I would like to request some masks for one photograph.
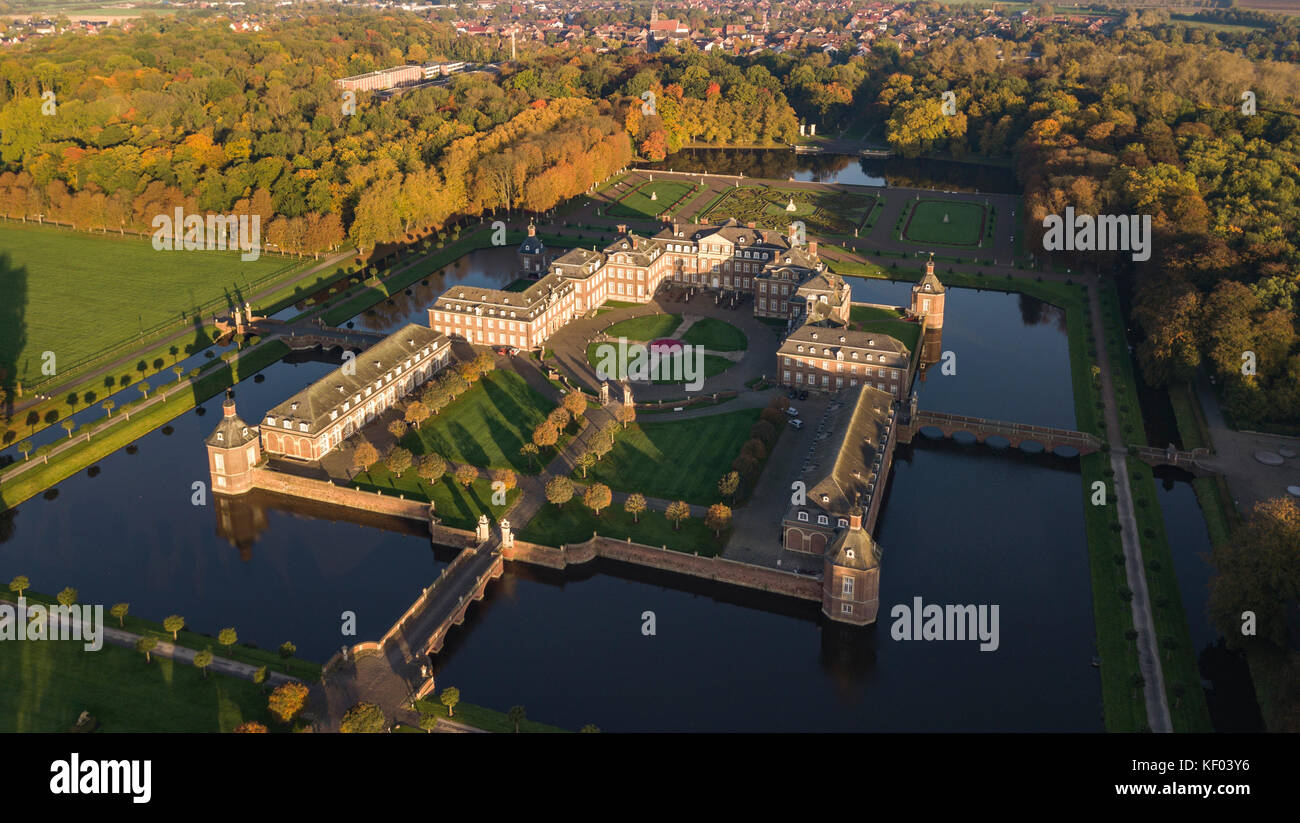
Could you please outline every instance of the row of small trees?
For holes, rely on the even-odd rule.
[[[548,501],[561,508],[573,499],[579,487],[567,476],[556,476],[547,482],[545,490]],[[602,511],[612,503],[612,490],[605,483],[593,483],[582,490],[581,501],[599,518]],[[715,503],[707,509],[705,523],[717,536],[730,525],[732,513],[730,507],[722,503]],[[676,500],[666,504],[664,513],[667,518],[673,521],[675,530],[680,530],[681,523],[691,517],[691,507],[685,500]],[[642,493],[632,493],[624,501],[624,511],[633,516],[634,522],[638,522],[641,515],[650,510],[647,498]]]

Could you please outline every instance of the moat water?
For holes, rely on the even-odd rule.
[[[458,686],[465,700],[502,709],[524,703],[530,717],[574,729],[591,722],[606,730],[1100,730],[1102,726],[1087,559],[1077,463],[1068,459],[921,438],[898,453],[877,537],[884,549],[880,623],[860,631],[822,620],[817,606],[602,561],[560,573],[511,564],[436,659],[439,684]],[[340,645],[379,636],[452,556],[396,522],[358,524],[326,510],[259,497],[232,506],[233,527],[220,527],[217,507],[192,505],[193,482],[208,480],[202,440],[217,422],[221,399],[216,398],[0,518],[0,575],[27,574],[40,592],[76,587],[83,603],[130,601],[133,614],[155,619],[180,612],[194,630],[211,634],[233,625],[243,639],[268,648],[292,639],[302,657],[324,662]],[[921,389],[922,407],[1047,425],[1074,426],[1066,338],[1054,309],[1014,294],[952,290],[942,348],[956,353],[955,374],[931,371]],[[980,653],[976,643],[891,640],[889,608],[919,596],[925,602],[1000,606],[1000,648]],[[503,250],[477,252],[353,321],[360,327],[388,330],[424,319],[424,307],[450,284],[503,286],[515,278]],[[332,369],[328,362],[279,362],[236,387],[240,411],[249,420]],[[854,279],[855,300],[904,303],[907,285]],[[358,636],[340,635],[343,611],[358,614]],[[643,636],[641,614],[655,611],[657,634]]]

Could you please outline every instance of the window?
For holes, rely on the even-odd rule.
[[[843,579],[842,584],[842,593],[844,597],[852,597],[854,590],[854,578],[845,576]]]
[[[218,453],[214,455],[214,464],[216,471],[221,472],[225,470],[224,463],[224,456]]]
[[[808,513],[801,510],[798,514],[798,520],[805,522],[807,522],[809,519]]]
[[[824,514],[818,516],[818,525],[828,525],[829,521],[828,517]]]
[[[848,521],[843,518],[839,518],[837,522],[838,527],[841,528],[847,527]],[[852,556],[852,549],[849,550],[849,555]]]
[[[853,605],[849,603],[843,603],[841,609],[842,613],[847,614],[853,614]]]
[[[251,445],[246,451],[246,458],[248,465],[252,465],[256,463],[256,459],[255,448]]]

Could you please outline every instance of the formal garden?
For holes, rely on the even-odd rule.
[[[699,185],[691,182],[674,180],[661,180],[657,181],[645,181],[622,195],[606,209],[605,213],[608,217],[640,219],[656,219],[665,213],[674,214],[700,190]]]
[[[901,233],[901,238],[909,242],[953,246],[979,247],[985,232],[986,209],[982,204],[948,200],[923,200],[912,200]]]
[[[831,236],[852,236],[856,230],[870,227],[878,200],[875,196],[853,192],[784,188],[762,185],[748,185],[731,189],[723,194],[700,215],[714,222],[721,222],[728,218],[734,218],[744,224],[754,223],[757,227],[785,232],[792,221],[803,221],[808,235]]]
[[[673,336],[682,325],[682,316],[678,314],[652,314],[616,322],[603,330],[602,334],[607,340],[590,343],[586,350],[586,358],[593,370],[606,379],[620,380],[629,376],[629,368],[637,357],[647,357],[652,353],[658,355],[659,376],[651,381],[656,384],[690,383],[693,376],[694,360],[678,362],[681,357],[670,345],[641,354],[640,344],[658,340],[676,339],[685,344],[705,350],[702,357],[703,377],[707,379],[721,373],[738,362],[724,354],[745,351],[749,342],[741,330],[724,321],[713,318],[699,318],[678,338]],[[617,347],[619,338],[628,340],[629,346]],[[693,350],[690,355],[693,359],[697,355]]]

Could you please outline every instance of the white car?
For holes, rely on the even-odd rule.
[[[794,429],[801,429],[803,426],[803,421],[797,418],[790,421],[790,426]]]
[[[792,417],[797,417],[799,413],[797,409],[792,406],[790,406],[785,409],[786,414]]]

